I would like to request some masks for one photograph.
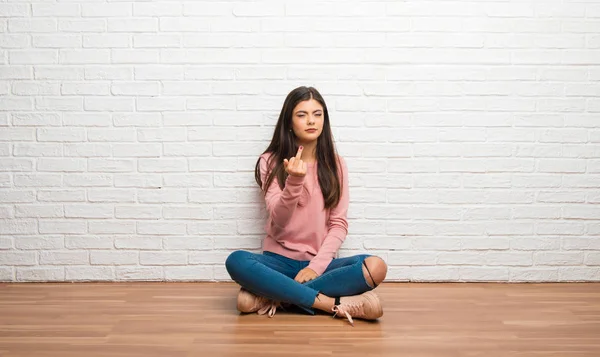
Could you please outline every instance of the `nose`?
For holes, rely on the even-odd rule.
[[[308,124],[314,124],[315,120],[313,115],[309,115],[307,116],[308,120]]]

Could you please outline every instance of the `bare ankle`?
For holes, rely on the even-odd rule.
[[[335,299],[319,293],[315,299],[314,303],[313,303],[312,307],[326,312],[331,313],[335,302]]]

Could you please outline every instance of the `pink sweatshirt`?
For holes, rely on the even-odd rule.
[[[292,259],[310,261],[308,267],[320,275],[325,271],[345,239],[348,231],[347,214],[349,202],[348,171],[345,161],[340,157],[341,164],[338,171],[342,178],[343,188],[339,204],[333,209],[324,210],[324,200],[317,177],[317,163],[309,164],[306,177],[288,176],[283,190],[280,189],[277,178],[275,177],[265,197],[267,211],[269,215],[265,226],[267,235],[263,243],[263,250],[282,255]],[[260,162],[261,179],[264,187],[270,172],[267,168],[267,160],[270,154],[262,154]]]

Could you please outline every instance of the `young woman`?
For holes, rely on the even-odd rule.
[[[345,318],[353,325],[353,318],[372,320],[379,318],[383,313],[379,298],[372,290],[384,280],[387,270],[385,262],[379,257],[368,255],[360,255],[344,258],[334,258],[347,235],[347,213],[349,201],[348,170],[345,161],[337,155],[331,131],[327,107],[323,98],[315,88],[302,86],[295,89],[288,94],[279,116],[271,143],[258,160],[255,169],[255,179],[263,191],[269,216],[266,226],[266,236],[263,243],[263,254],[258,254],[240,250],[230,254],[226,261],[226,267],[232,279],[241,286],[237,301],[238,310],[245,313],[256,312],[273,316],[277,308],[283,303],[295,305],[313,315],[315,308]]]

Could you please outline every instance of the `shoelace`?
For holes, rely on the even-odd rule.
[[[334,317],[339,314],[343,314],[348,320],[350,324],[354,327],[353,318],[352,320],[352,315],[356,315],[359,313],[359,309],[362,307],[362,303],[345,303],[343,304],[334,306],[332,309],[335,313],[333,316]]]
[[[273,317],[276,312],[277,308],[281,306],[282,305],[278,302],[272,301],[267,301],[264,306],[256,312],[260,315],[268,314],[269,318]]]

